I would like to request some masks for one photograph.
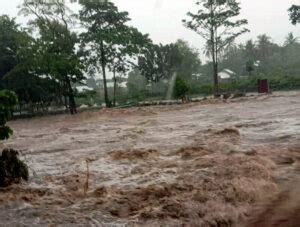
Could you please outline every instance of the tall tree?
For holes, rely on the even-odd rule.
[[[292,24],[297,25],[295,24],[300,23],[300,5],[293,5],[289,8],[288,12],[289,10],[290,19],[292,23]]]
[[[46,78],[42,78],[35,74],[33,72],[32,68],[34,64],[34,54],[36,50],[34,44],[34,40],[27,31],[17,24],[14,19],[12,19],[5,15],[0,17],[0,87],[14,91],[19,96],[19,102],[18,102],[20,111],[23,104],[27,104],[29,107],[33,107],[33,105],[37,104],[42,107],[45,105],[54,97],[52,87],[54,81],[51,81]]]
[[[121,75],[125,75],[127,71],[128,71],[130,66],[128,62],[126,60],[126,55],[122,55],[122,52],[118,53],[109,65],[110,72],[111,70],[113,74],[113,100],[112,102],[113,106],[116,106],[116,101],[117,83],[117,74]]]
[[[24,33],[19,30],[19,26],[14,19],[9,18],[7,15],[3,15],[1,16],[0,17],[0,89],[4,88],[4,84],[3,77],[15,67],[18,63],[17,54],[21,47],[24,39]]]
[[[245,65],[246,73],[247,71],[250,77],[255,69],[256,54],[257,52],[255,44],[252,39],[251,39],[247,41],[244,47],[244,56],[246,61]]]
[[[244,33],[250,31],[244,27],[248,22],[248,21],[244,19],[238,20],[234,20],[240,13],[240,4],[235,0],[228,1],[226,0],[200,0],[195,3],[199,6],[199,10],[195,13],[190,12],[187,14],[190,18],[190,20],[183,20],[184,25],[188,28],[194,31],[206,40],[210,49],[213,65],[214,91],[216,95],[219,91],[218,78],[218,72],[219,54],[221,50],[225,48],[228,44],[232,43],[237,37]]]
[[[177,47],[178,51],[177,53],[181,56],[176,58],[181,60],[177,60],[178,65],[176,70],[178,75],[182,77],[187,81],[191,81],[191,80],[193,76],[194,75],[199,73],[202,62],[201,62],[198,50],[190,46],[189,43],[183,40],[180,39],[176,41],[175,46]]]
[[[105,101],[107,106],[112,106],[108,96],[107,81],[107,68],[109,65],[111,69],[115,68],[116,63],[120,63],[120,58],[124,64],[123,60],[139,50],[138,46],[147,40],[147,35],[144,36],[135,29],[126,24],[130,19],[127,12],[119,11],[115,4],[108,0],[99,1],[97,0],[82,0],[80,3],[82,7],[80,11],[80,19],[85,30],[81,35],[83,45],[89,53],[86,60],[89,62],[90,70],[102,73],[103,79]]]
[[[34,16],[34,20],[30,21],[30,24],[37,30],[39,35],[35,42],[37,51],[35,56],[36,64],[34,70],[37,74],[45,75],[59,82],[64,95],[68,97],[70,113],[73,114],[77,113],[73,87],[72,84],[80,82],[84,79],[83,72],[83,66],[79,56],[78,55],[75,48],[78,41],[76,34],[71,31],[70,25],[72,25],[74,21],[71,16],[71,12],[65,4],[65,0],[56,0],[52,1],[42,0],[24,0],[21,11],[25,15],[30,15]]]
[[[273,44],[271,40],[271,37],[267,36],[266,34],[262,34],[257,37],[257,45],[259,61],[260,59],[262,62],[266,62],[267,58],[271,55],[272,49]]]
[[[146,46],[151,42],[147,35],[142,34],[135,28],[131,27],[127,27],[127,31],[123,35],[122,40],[122,44],[112,52],[111,60],[108,64],[108,68],[113,74],[113,80],[114,84],[113,91],[113,106],[116,106],[116,101],[117,79],[117,73],[119,76],[125,76],[128,71],[135,65],[134,62]]]
[[[142,75],[141,74],[137,67],[135,68],[133,68],[133,69],[128,75],[127,85],[128,93],[130,99],[143,99],[147,92],[147,85],[148,83],[145,77]]]
[[[246,43],[244,49],[245,53],[245,57],[249,60],[253,61],[256,60],[256,54],[257,52],[255,44],[251,38],[250,40],[246,41]]]
[[[151,84],[159,82],[162,79],[169,79],[175,71],[176,72],[182,61],[182,56],[177,45],[175,44],[162,45],[162,44],[157,45],[155,44],[151,44],[146,47],[140,56],[139,55],[138,62],[138,67],[142,75],[146,77],[146,78]]]

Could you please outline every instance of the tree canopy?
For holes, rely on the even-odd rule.
[[[292,24],[297,25],[295,24],[300,23],[300,5],[293,5],[289,8],[288,12],[289,10],[290,19],[292,23]]]
[[[228,1],[222,0],[200,0],[195,3],[199,9],[196,13],[188,12],[189,20],[183,20],[184,25],[189,29],[194,31],[204,39],[207,43],[208,52],[212,58],[213,66],[213,73],[215,92],[218,93],[218,65],[220,54],[220,52],[236,39],[236,38],[244,33],[250,31],[244,26],[249,22],[245,19],[236,19],[237,16],[239,16],[241,8],[239,3],[235,0]]]
[[[82,43],[82,47],[86,49],[89,53],[86,57],[90,71],[95,72],[101,72],[103,77],[103,81],[105,101],[107,106],[112,106],[108,96],[106,71],[108,66],[114,70],[122,71],[127,67],[126,60],[136,54],[138,54],[142,46],[148,41],[148,35],[143,35],[136,29],[126,24],[130,19],[127,12],[119,11],[115,4],[107,0],[102,1],[92,0],[84,0],[80,2],[82,8],[79,13],[80,20],[85,30],[81,35]]]
[[[59,91],[65,96],[69,98],[69,105],[70,113],[73,114],[77,112],[72,83],[77,83],[84,80],[83,71],[83,65],[75,48],[78,41],[76,33],[72,32],[70,28],[73,22],[71,13],[65,4],[63,0],[51,1],[29,0],[24,0],[22,7],[20,12],[26,15],[31,15],[35,18],[29,22],[37,31],[39,35],[35,40],[34,45],[35,49],[34,62],[31,69],[35,74],[49,78],[53,81],[57,82],[59,87]]]

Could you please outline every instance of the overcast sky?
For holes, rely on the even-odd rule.
[[[141,31],[145,33],[149,33],[151,38],[157,43],[168,43],[173,42],[180,38],[187,40],[195,47],[201,51],[204,43],[201,37],[191,31],[187,30],[182,24],[181,20],[184,19],[187,12],[195,10],[195,4],[196,0],[113,0],[120,9],[128,11],[132,19],[131,24],[138,28]],[[248,28],[252,31],[238,39],[241,41],[251,38],[255,38],[257,35],[265,33],[272,37],[274,42],[282,43],[288,32],[293,32],[296,36],[300,36],[300,25],[296,26],[291,25],[288,18],[288,14],[287,10],[292,4],[296,4],[300,5],[300,0],[241,0],[241,6],[242,8],[241,17],[249,20]],[[16,17],[18,11],[17,6],[22,0],[0,0],[0,14],[7,14]]]

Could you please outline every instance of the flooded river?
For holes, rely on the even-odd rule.
[[[299,209],[300,199],[294,191],[299,183],[300,134],[300,92],[283,92],[260,96],[256,95],[227,101],[217,100],[208,100],[198,103],[170,106],[159,106],[122,109],[103,110],[96,112],[85,112],[75,116],[63,115],[18,120],[8,123],[16,131],[13,137],[4,146],[22,150],[22,157],[30,167],[30,182],[0,190],[0,218],[2,226],[142,226],[241,226],[261,213],[260,208],[272,202],[286,189],[291,196],[285,199],[289,204],[280,204],[281,209]],[[263,221],[258,219],[257,226]],[[271,212],[263,214],[268,216]]]

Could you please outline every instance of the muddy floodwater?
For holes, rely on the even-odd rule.
[[[284,92],[260,96],[256,95],[227,101],[217,100],[207,100],[203,102],[173,106],[160,106],[105,110],[94,112],[85,112],[74,116],[62,115],[12,121],[8,124],[14,129],[15,133],[12,139],[5,142],[4,146],[21,150],[21,157],[30,167],[30,179],[28,183],[0,190],[0,225],[5,226],[245,226],[250,223],[254,226],[296,226],[300,224],[296,214],[300,211],[299,181],[300,139],[300,92]]]

